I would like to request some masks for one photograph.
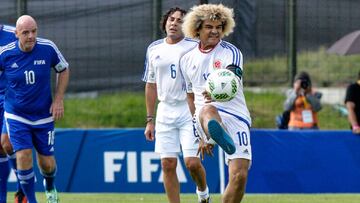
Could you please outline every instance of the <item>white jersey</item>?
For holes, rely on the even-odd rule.
[[[195,101],[196,114],[206,104],[202,93],[205,89],[206,80],[209,74],[216,69],[225,68],[229,65],[232,64],[236,65],[243,69],[243,59],[242,54],[235,46],[228,42],[224,41],[220,41],[212,51],[205,53],[203,52],[197,47],[186,53],[180,60],[180,67],[185,79],[188,92],[193,92],[195,97]],[[241,79],[239,90],[235,98],[227,102],[212,102],[211,104],[215,106],[220,111],[232,115],[246,123],[250,128],[251,122],[250,114],[247,108],[243,91],[243,83]]]
[[[143,81],[150,83],[156,83],[157,87],[157,92],[159,102],[165,102],[171,104],[175,104],[186,100],[186,91],[185,82],[180,71],[179,66],[179,61],[181,57],[187,52],[194,48],[198,43],[197,41],[188,38],[184,38],[179,42],[175,44],[168,44],[165,39],[161,39],[156,41],[149,45],[147,51],[145,64],[144,71]]]

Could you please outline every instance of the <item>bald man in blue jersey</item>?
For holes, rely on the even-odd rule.
[[[18,40],[0,48],[0,70],[3,71],[8,82],[8,86],[5,96],[5,101],[4,105],[5,109],[4,115],[7,128],[11,143],[16,153],[17,165],[17,175],[29,203],[37,203],[35,195],[34,180],[35,180],[33,168],[32,147],[36,149],[40,171],[44,178],[44,184],[46,197],[48,203],[57,203],[59,200],[54,181],[56,173],[56,163],[54,155],[54,121],[63,117],[64,113],[63,99],[69,78],[69,73],[68,64],[54,43],[49,40],[37,38],[37,23],[30,15],[23,15],[17,19],[15,33]],[[57,80],[55,94],[53,100],[51,93],[51,69],[55,70],[57,74]]]
[[[6,203],[7,193],[7,182],[10,172],[9,164],[13,168],[16,173],[16,157],[6,131],[6,129],[2,129],[4,133],[1,133],[0,156],[0,203]],[[6,25],[0,25],[0,46],[4,46],[16,40],[15,31],[15,27],[10,26]],[[4,109],[3,107],[5,94],[7,83],[6,79],[4,74],[0,74],[0,129],[3,125],[3,117]],[[27,203],[27,200],[22,191],[19,181],[18,180],[17,190],[15,194],[15,203]]]

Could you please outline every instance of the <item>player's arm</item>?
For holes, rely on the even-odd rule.
[[[233,64],[231,64],[229,65],[225,68],[233,72],[239,79],[240,80],[241,80],[243,75],[243,71],[241,67],[237,65]]]
[[[194,115],[195,111],[194,97],[194,93],[187,93],[187,100],[190,111],[192,116]]]
[[[350,123],[352,127],[352,131],[355,133],[360,133],[360,129],[359,124],[357,121],[357,118],[355,112],[355,103],[351,101],[347,101],[346,103],[346,107],[348,111],[348,120]]]
[[[52,104],[50,110],[50,112],[55,120],[57,120],[63,117],[64,115],[64,105],[63,101],[66,89],[68,85],[69,77],[69,68],[66,68],[66,69],[59,73],[57,73],[57,80],[56,85],[55,96]]]
[[[145,99],[147,116],[146,119],[146,128],[144,133],[147,140],[151,141],[154,140],[155,136],[154,137],[155,124],[154,122],[155,108],[157,96],[156,83],[146,83],[145,90]]]

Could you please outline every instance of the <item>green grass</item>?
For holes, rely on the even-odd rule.
[[[144,127],[145,115],[144,93],[124,93],[112,94],[104,94],[96,98],[73,98],[65,100],[65,117],[57,123],[57,127],[72,128],[97,128],[128,127]]]
[[[360,55],[340,56],[333,54],[327,54],[325,48],[322,47],[315,51],[300,52],[297,56],[297,71],[307,71],[311,76],[313,83],[319,86],[343,86],[351,82],[356,80],[357,73],[359,73]],[[244,72],[245,84],[253,86],[280,86],[289,85],[289,73],[287,65],[287,60],[286,56],[275,56],[270,58],[266,58],[258,59],[260,58],[251,59],[244,64],[245,70]]]
[[[145,101],[143,92],[137,92],[135,93],[125,93],[107,94],[101,95],[97,98],[73,98],[65,100],[65,117],[55,125],[58,127],[65,128],[105,128],[128,127],[145,127]],[[253,121],[253,128],[275,128],[275,116],[279,114],[283,111],[283,103],[285,99],[284,95],[278,92],[271,92],[259,93],[245,92],[246,99]],[[323,109],[319,113],[319,121],[321,129],[348,129],[347,117],[342,116],[329,105],[324,105]]]
[[[243,203],[340,203],[358,203],[360,199],[360,194],[246,194],[242,202]],[[167,203],[166,194],[147,194],[143,193],[137,194],[109,193],[60,193],[60,201],[64,203]],[[197,198],[195,194],[181,194],[181,202],[188,203],[197,202]],[[37,198],[40,203],[45,202],[44,193],[37,193]],[[212,194],[213,202],[217,203],[221,202],[219,194]],[[7,203],[13,202],[13,193],[8,194],[8,199]]]

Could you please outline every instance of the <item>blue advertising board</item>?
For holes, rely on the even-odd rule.
[[[252,129],[251,134],[251,141],[253,153],[253,158],[248,180],[247,193],[313,193],[360,192],[360,137],[354,135],[349,131],[298,131],[276,130],[262,130]],[[58,171],[56,179],[56,184],[59,191],[64,192],[91,192],[160,193],[164,192],[159,154],[154,153],[154,142],[146,141],[143,134],[144,129],[56,129],[55,152],[58,165]],[[206,157],[203,163],[207,173],[208,185],[211,193],[218,193],[222,191],[227,170],[223,161],[223,154],[215,146],[214,157]],[[180,154],[177,171],[182,193],[194,193],[196,187],[189,174]],[[43,191],[42,178],[36,168],[36,186],[38,191]],[[9,190],[15,190],[15,177],[13,173],[9,179]]]

